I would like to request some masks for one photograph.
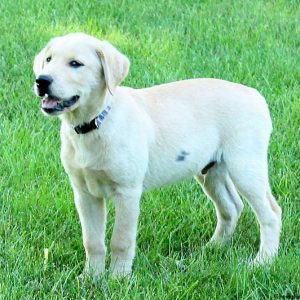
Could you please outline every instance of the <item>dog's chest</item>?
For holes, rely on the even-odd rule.
[[[109,150],[109,145],[104,139],[100,140],[95,134],[88,136],[76,136],[66,141],[62,140],[62,159],[69,162],[74,168],[82,170],[88,170],[90,174],[94,171],[100,171],[104,169],[107,162],[107,156],[106,154]]]
[[[71,140],[62,140],[62,149],[61,158],[66,171],[70,177],[71,181],[74,182],[76,187],[97,197],[113,198],[118,189],[131,179],[129,174],[120,170],[128,169],[127,165],[124,166],[124,162],[128,162],[122,158],[122,154],[113,150],[109,143],[99,142],[95,139],[91,140],[85,139],[84,143],[69,141]]]
[[[66,170],[69,175],[74,183],[76,187],[96,197],[101,198],[110,198],[114,197],[114,195],[117,189],[118,184],[113,180],[112,174],[108,171],[104,169],[100,169],[100,165],[98,170],[95,169],[95,165],[93,168],[85,167],[80,167],[80,164],[74,159],[73,161],[69,161],[69,163],[72,163],[72,167],[66,167]]]
[[[83,169],[79,171],[81,171],[83,178],[84,184],[89,193],[95,196],[95,197],[108,198],[112,198],[116,190],[116,185],[111,179],[109,175],[104,171],[96,171],[87,169]]]

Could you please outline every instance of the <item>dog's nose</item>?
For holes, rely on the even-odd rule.
[[[37,82],[38,87],[48,87],[53,81],[52,77],[48,75],[43,75],[39,76],[36,80],[36,84]]]
[[[44,94],[48,92],[48,89],[50,85],[53,81],[53,78],[51,76],[47,75],[41,75],[36,79],[36,83],[38,88],[40,92],[40,94]]]

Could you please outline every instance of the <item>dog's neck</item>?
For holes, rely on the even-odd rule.
[[[96,95],[91,95],[91,98],[93,98],[96,100],[88,101],[91,103],[80,106],[76,110],[61,115],[60,117],[63,122],[67,123],[70,127],[74,128],[76,126],[88,123],[97,116],[105,109],[109,106],[112,106],[113,102],[113,96],[109,93],[107,89],[100,92],[94,94]]]

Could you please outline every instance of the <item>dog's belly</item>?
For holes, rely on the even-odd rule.
[[[176,116],[172,118],[171,116],[166,120],[160,120],[160,128],[164,130],[156,133],[155,140],[149,147],[148,167],[144,180],[144,190],[146,190],[164,185],[175,183],[194,176],[200,174],[202,169],[210,162],[220,159],[221,151],[221,135],[217,127],[209,122],[204,126],[190,114],[186,113],[185,118],[186,122],[180,122],[180,118]]]
[[[194,147],[194,152],[189,152],[186,150],[181,150],[176,152],[172,155],[168,155],[163,152],[158,156],[152,157],[150,155],[148,167],[144,180],[143,184],[144,190],[148,190],[153,188],[178,182],[194,176],[201,173],[201,170],[209,163],[214,160],[218,160],[218,152],[213,149],[201,149],[200,147],[196,149]]]
[[[178,182],[191,177],[196,174],[199,173],[200,167],[199,165],[186,165],[186,167],[179,167],[174,164],[172,165],[167,166],[165,163],[165,167],[170,168],[168,172],[166,173],[164,169],[165,168],[159,167],[161,168],[154,168],[154,170],[149,169],[146,174],[145,179],[143,185],[143,189],[146,191],[153,188]]]

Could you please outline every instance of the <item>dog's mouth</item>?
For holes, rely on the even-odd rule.
[[[80,97],[77,95],[70,97],[72,98],[66,99],[61,99],[57,97],[50,95],[45,94],[47,95],[42,99],[42,109],[45,113],[50,114],[59,114],[66,111],[70,110],[71,107],[78,101]]]

